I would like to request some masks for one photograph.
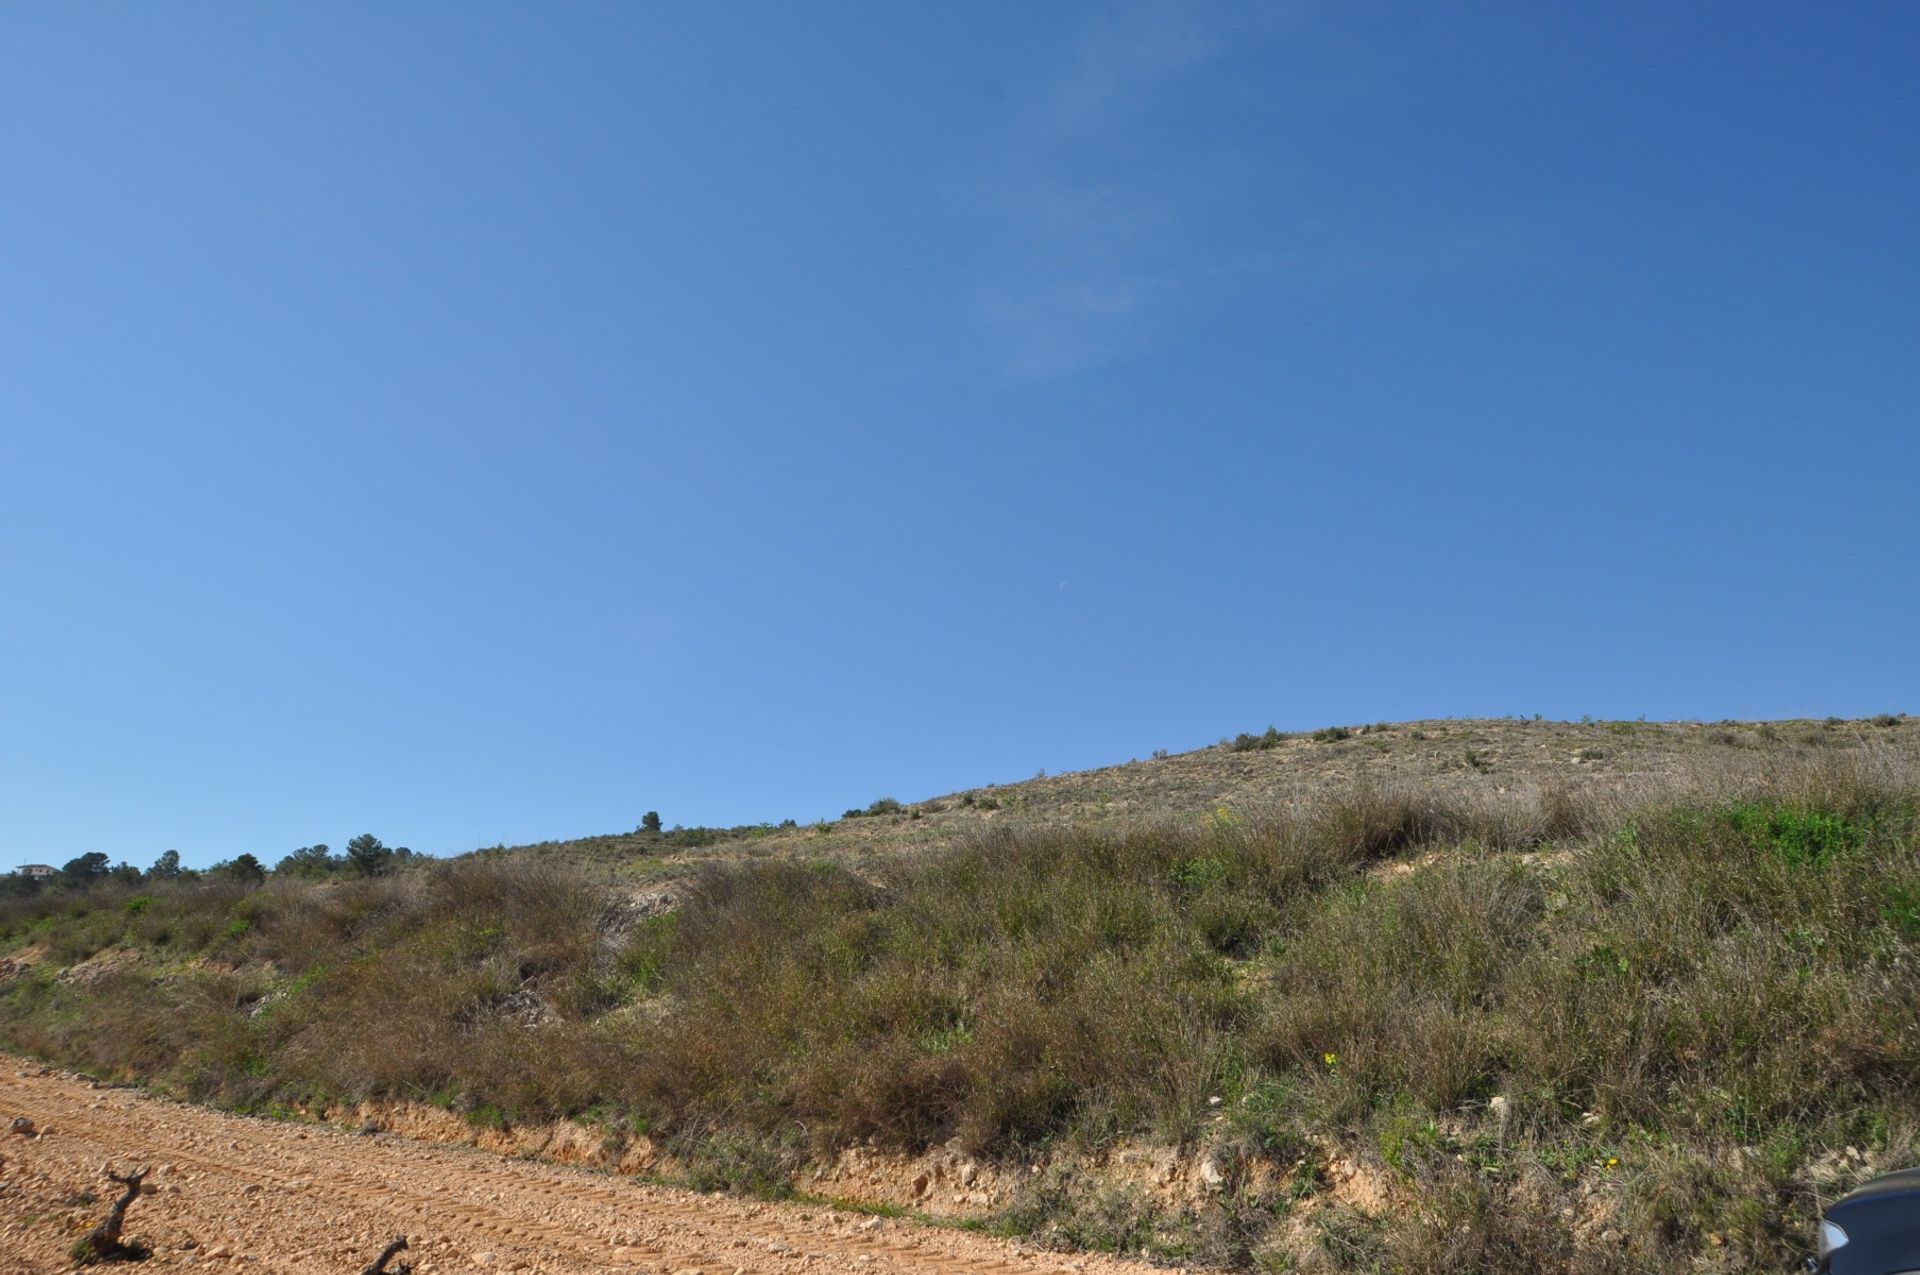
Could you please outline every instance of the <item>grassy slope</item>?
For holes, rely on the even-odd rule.
[[[612,834],[514,847],[513,851],[580,864],[603,865],[636,877],[679,876],[708,863],[783,857],[864,860],[938,848],[999,825],[1123,826],[1134,821],[1204,816],[1220,807],[1239,812],[1271,810],[1330,789],[1415,785],[1470,796],[1548,783],[1623,795],[1654,790],[1691,776],[1737,774],[1762,769],[1780,758],[1862,750],[1920,752],[1920,719],[1789,721],[1771,723],[1553,722],[1505,718],[1363,725],[1283,736],[1276,745],[1236,750],[1231,741],[1171,756],[1004,784],[992,784],[904,803],[900,813],[787,828],[771,824],[724,832],[709,844],[685,849],[644,833]],[[860,808],[878,796],[857,794]]]
[[[1054,1162],[1140,1139],[1178,1145],[1227,1166],[1228,1189],[1208,1205],[1175,1209],[1089,1176],[1044,1176],[1006,1221],[1075,1242],[1258,1265],[1345,1269],[1620,1270],[1685,1263],[1730,1271],[1785,1263],[1804,1240],[1817,1192],[1863,1170],[1846,1146],[1888,1163],[1908,1156],[1920,1126],[1920,1017],[1910,968],[1920,947],[1920,839],[1910,767],[1920,723],[1726,727],[1486,722],[1404,725],[1241,752],[1219,749],[929,801],[908,812],[663,855],[655,840],[614,838],[475,858],[378,881],[47,898],[0,911],[0,942],[32,966],[0,983],[0,1033],[13,1047],[165,1082],[193,1096],[247,1107],[372,1092],[439,1100],[491,1121],[578,1112],[669,1140],[708,1184],[776,1186],[808,1155],[867,1140],[908,1151],[954,1139],[986,1157]],[[1386,1204],[1357,1208],[1326,1188],[1343,1161],[1387,1183]],[[675,877],[673,911],[643,907],[606,866]]]

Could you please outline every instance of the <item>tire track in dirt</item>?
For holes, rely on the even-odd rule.
[[[0,1272],[10,1275],[66,1270],[65,1249],[99,1207],[73,1204],[73,1192],[99,1188],[102,1161],[172,1166],[155,1177],[158,1193],[135,1204],[128,1229],[155,1246],[151,1268],[246,1269],[302,1275],[356,1271],[394,1234],[408,1234],[418,1275],[457,1275],[504,1270],[556,1275],[699,1272],[703,1275],[849,1270],[879,1275],[954,1275],[1142,1272],[1143,1265],[1106,1258],[1041,1254],[986,1237],[840,1213],[821,1206],[755,1203],[693,1194],[582,1170],[386,1135],[370,1139],[327,1127],[249,1119],[146,1097],[0,1059],[0,1125],[22,1113],[51,1131],[39,1138],[10,1137],[0,1147]]]

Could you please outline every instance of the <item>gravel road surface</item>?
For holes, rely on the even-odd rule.
[[[152,1246],[149,1262],[94,1268],[132,1272],[186,1268],[319,1275],[360,1275],[390,1239],[405,1234],[417,1275],[459,1275],[513,1271],[560,1275],[651,1272],[667,1275],[849,1270],[870,1275],[1085,1272],[1089,1275],[1144,1275],[1139,1263],[1045,1253],[977,1235],[804,1205],[748,1202],[656,1187],[613,1176],[388,1135],[364,1136],[324,1126],[244,1118],[107,1087],[20,1060],[0,1058],[0,1273],[33,1275],[74,1269],[67,1250],[104,1214],[117,1191],[103,1170],[151,1166],[150,1192],[130,1207],[125,1236]],[[34,1122],[32,1135],[8,1131],[16,1115]]]

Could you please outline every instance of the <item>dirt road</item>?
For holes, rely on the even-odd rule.
[[[802,1205],[744,1202],[640,1184],[618,1177],[384,1135],[369,1137],[321,1126],[242,1118],[164,1101],[0,1057],[0,1274],[36,1275],[72,1269],[67,1250],[104,1212],[116,1189],[106,1182],[101,1167],[154,1166],[153,1193],[132,1204],[126,1234],[153,1247],[153,1259],[128,1271],[187,1267],[310,1275],[358,1275],[393,1236],[408,1235],[417,1275],[514,1271],[572,1275],[648,1272],[731,1275],[735,1272],[854,1271],[870,1275],[1087,1272],[1091,1275],[1140,1275],[1147,1267],[1113,1259],[1040,1253],[986,1237]],[[8,1123],[22,1114],[36,1123],[33,1137],[7,1132]]]

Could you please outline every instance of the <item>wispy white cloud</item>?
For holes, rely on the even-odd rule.
[[[1031,283],[980,296],[973,309],[977,317],[993,325],[1006,346],[1007,371],[1023,377],[1059,374],[1103,363],[1141,342],[1151,329],[1142,286],[1138,282],[1068,278]]]
[[[1361,289],[1421,276],[1473,273],[1527,262],[1535,236],[1509,218],[1467,217],[1399,194],[1391,175],[1369,170],[1369,156],[1328,148],[1322,134],[1349,126],[1349,118],[1419,108],[1396,95],[1413,51],[1336,40],[1291,8],[1137,2],[1102,17],[1065,42],[1050,72],[1020,91],[988,154],[977,156],[961,189],[978,237],[966,297],[967,309],[1008,373],[1021,377],[1068,376],[1137,355],[1204,321],[1226,297],[1249,290],[1297,289],[1302,298],[1329,287]]]
[[[1197,8],[1161,4],[1137,4],[1109,16],[1083,34],[1076,45],[1066,69],[1048,93],[1049,124],[1061,138],[1109,126],[1116,114],[1132,110],[1155,85],[1204,66],[1222,49],[1220,34],[1204,25]]]
[[[1195,78],[1210,71],[1232,49],[1232,25],[1199,6],[1140,3],[1117,11],[1079,34],[1049,80],[1030,89],[994,152],[968,185],[969,203],[986,230],[971,300],[972,314],[1002,347],[1006,368],[1018,376],[1059,375],[1097,366],[1147,347],[1165,335],[1183,296],[1209,281],[1252,268],[1247,256],[1208,242],[1206,205],[1219,194],[1174,148],[1181,136],[1161,120]]]

